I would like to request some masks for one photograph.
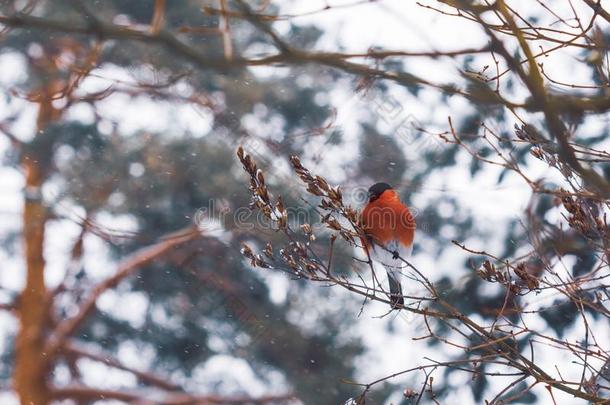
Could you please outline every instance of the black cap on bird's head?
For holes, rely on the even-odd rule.
[[[368,193],[370,202],[375,200],[381,196],[386,190],[391,190],[393,189],[390,185],[386,183],[381,182],[375,184],[369,188]]]

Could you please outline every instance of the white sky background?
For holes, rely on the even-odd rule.
[[[443,16],[405,0],[387,0],[353,7],[338,8],[292,21],[299,24],[319,24],[326,33],[316,48],[335,51],[339,42],[347,52],[365,52],[372,46],[410,51],[429,50],[452,50],[485,45],[484,36],[475,25],[453,17]],[[530,190],[515,176],[510,177],[500,186],[495,185],[499,170],[487,168],[472,181],[468,168],[469,158],[464,154],[457,160],[460,164],[438,174],[429,180],[420,195],[412,196],[416,207],[421,208],[433,203],[443,192],[458,198],[462,209],[476,211],[481,238],[468,241],[471,247],[493,251],[501,248],[501,238],[489,240],[486,236],[511,218],[520,217],[529,200]],[[425,355],[439,360],[444,357],[423,342],[410,339],[425,334],[419,322],[406,322],[401,318],[375,319],[386,310],[378,305],[370,305],[359,319],[353,318],[357,328],[370,350],[359,362],[362,382],[367,382],[424,362]],[[119,122],[119,130],[126,135],[144,129],[161,132],[171,127],[174,137],[189,132],[194,136],[204,136],[209,129],[209,118],[188,106],[173,106],[168,103],[114,96],[105,102],[102,114]],[[422,90],[417,99],[393,87],[390,93],[403,103],[404,110],[432,129],[445,130],[447,116],[451,115],[456,122],[471,112],[468,104],[454,97],[448,107],[439,104],[436,90]],[[20,226],[23,180],[18,172],[0,166],[0,232],[5,233]],[[351,88],[344,86],[329,90],[328,97],[338,114],[336,124],[342,128],[346,139],[357,140],[357,115],[375,113]],[[52,224],[54,235],[61,233],[65,237],[51,239],[44,251],[48,260],[47,283],[52,286],[61,281],[71,243],[79,231],[70,221],[59,221]],[[426,271],[432,280],[447,275],[459,280],[465,273],[452,272],[465,257],[456,249],[449,249],[438,261],[425,240],[416,240],[422,250],[412,261]],[[241,360],[218,356],[197,371],[195,379],[207,380],[221,370],[233,370],[236,381],[245,381],[253,394],[261,394],[262,385]],[[439,82],[459,80],[455,64],[447,59],[432,61],[411,57],[406,66],[412,72]],[[137,324],[147,305],[145,297],[135,294],[119,294],[113,291],[104,295],[98,304],[101,309],[120,315],[125,306],[132,308],[128,319]],[[545,70],[558,81],[588,83],[588,77],[568,55],[558,53],[545,59]],[[316,169],[339,184],[345,179],[344,173],[336,168],[359,152],[357,142],[329,149]],[[112,273],[113,267],[103,243],[93,236],[86,239],[86,264],[94,281]],[[36,109],[22,101],[12,98],[12,105],[5,105],[5,99],[0,99],[0,120],[18,110],[24,111],[13,131],[24,140],[32,137]],[[23,284],[24,272],[21,256],[7,257],[5,252],[0,251],[3,270],[0,274],[0,286],[17,291]],[[0,55],[0,83],[4,89],[25,79],[20,60],[13,55]],[[123,372],[115,372],[103,366],[86,363],[88,381],[97,384],[132,384]],[[325,7],[325,1],[283,1],[282,13],[296,14]],[[570,370],[556,353],[537,350],[536,357],[553,376],[553,366],[557,363],[565,377]],[[143,367],[148,363],[130,343],[126,343],[119,356],[127,364]],[[133,222],[128,217],[116,218],[99,217],[99,221],[115,228],[133,230]],[[456,394],[462,403],[472,403],[468,375],[457,375],[465,384]],[[281,300],[290,284],[282,278],[274,278],[271,292]],[[9,316],[0,313],[0,335],[16,329],[16,323]],[[105,68],[101,73],[106,77],[130,80],[129,74],[116,68]],[[608,323],[598,323],[594,328],[602,342],[610,335]],[[583,404],[554,389],[555,400],[563,404]],[[91,120],[91,113],[82,108],[72,112],[70,116],[83,121]],[[554,175],[543,165],[529,169],[533,177]],[[596,130],[607,122],[588,120],[579,131]],[[534,389],[541,403],[550,403],[549,393],[541,386]],[[569,16],[567,2],[551,1],[554,10]],[[91,79],[86,84],[92,89],[104,88],[106,81]],[[540,294],[532,305],[549,304],[553,298]],[[533,0],[510,2],[523,11]],[[6,138],[0,137],[0,154],[9,148]],[[394,380],[405,384],[405,388],[420,388],[408,384],[410,376]],[[0,404],[10,403],[11,394],[0,394]],[[281,32],[286,30],[287,23],[279,22],[274,26]],[[408,144],[402,143],[408,157],[414,155]],[[330,5],[353,4],[349,1],[330,1]],[[529,326],[544,326],[542,322],[533,318]],[[577,324],[565,338],[577,336]],[[393,322],[394,332],[387,333],[387,322]],[[378,129],[388,131],[394,124],[390,122]],[[480,60],[480,66],[494,63],[490,60]],[[52,194],[54,186],[50,185],[44,192]],[[610,1],[601,1],[608,10]],[[591,15],[587,9],[581,15]],[[0,339],[0,351],[4,347]]]

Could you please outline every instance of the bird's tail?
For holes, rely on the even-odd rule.
[[[391,305],[393,309],[403,307],[404,303],[402,288],[400,280],[401,276],[399,269],[389,266],[385,266],[387,274],[389,285],[390,295],[390,299]]]

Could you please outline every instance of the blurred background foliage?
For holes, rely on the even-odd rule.
[[[96,74],[117,73],[137,86],[92,84],[91,90],[113,92],[108,98],[74,100],[74,107],[86,104],[86,115],[66,113],[31,136],[21,152],[10,149],[3,160],[6,166],[18,167],[20,152],[36,157],[52,193],[44,194],[57,222],[65,219],[65,207],[92,221],[88,231],[107,241],[113,256],[117,260],[194,221],[201,213],[226,219],[221,226],[205,228],[203,237],[176,250],[166,259],[147,266],[121,284],[117,294],[143,294],[146,304],[142,322],[134,323],[98,309],[78,331],[76,340],[116,354],[126,341],[152,354],[151,370],[171,376],[186,387],[192,386],[193,372],[215,356],[226,355],[244,360],[265,389],[273,391],[292,390],[299,399],[308,404],[336,404],[358,391],[344,381],[358,379],[358,359],[365,351],[361,336],[352,328],[361,303],[353,296],[297,281],[252,268],[238,253],[244,241],[261,247],[278,239],[273,229],[264,229],[250,216],[251,228],[235,222],[232,214],[249,203],[246,179],[233,157],[237,144],[247,145],[271,177],[273,192],[286,197],[288,206],[304,206],[296,180],[285,168],[289,154],[305,155],[314,165],[329,160],[349,191],[381,179],[397,186],[406,202],[412,203],[414,194],[429,195],[418,201],[418,251],[424,250],[435,259],[452,247],[452,239],[487,238],[477,226],[476,214],[449,193],[426,194],[429,179],[463,164],[465,155],[458,145],[418,144],[426,134],[418,128],[410,128],[407,146],[386,124],[384,114],[370,107],[355,120],[357,139],[343,136],[340,127],[332,125],[335,112],[328,95],[331,86],[341,86],[362,98],[373,92],[383,99],[389,90],[386,83],[374,81],[364,90],[355,91],[359,84],[353,76],[315,65],[286,66],[260,74],[254,69],[238,66],[226,71],[197,69],[165,48],[139,41],[107,40],[99,47]],[[19,55],[27,69],[6,95],[7,102],[55,83],[65,83],[73,73],[70,62],[83,66],[97,40],[89,36],[26,28],[3,34],[1,53]],[[35,1],[36,15],[52,19],[91,22],[95,19],[124,24],[149,24],[154,8],[154,1],[95,0],[81,1]],[[151,102],[190,105],[209,122],[209,128],[186,129],[176,120],[160,130],[127,131],[104,110],[115,96],[130,104],[143,98]],[[484,289],[484,281],[467,275],[465,280],[442,276],[438,281],[448,300],[464,313],[491,319],[503,305],[505,291]],[[457,122],[458,132],[476,147],[481,122],[493,120],[506,137],[512,136],[505,110],[492,99],[478,104]],[[167,2],[166,30],[178,31],[185,26],[217,28],[218,16],[202,13],[200,1]],[[85,264],[65,280],[71,288],[61,292],[52,310],[59,317],[72,313],[81,300],[77,293],[95,284]],[[266,36],[247,22],[237,20],[231,23],[235,55],[253,55],[269,46]],[[559,336],[577,318],[577,307],[561,300],[540,316]],[[577,234],[564,242],[564,252],[577,256],[571,270],[574,277],[590,271],[596,258]],[[223,57],[220,36],[183,31],[181,39],[211,59]],[[526,225],[516,219],[501,236],[503,257],[511,257],[519,247],[530,243]],[[304,50],[316,44],[324,33],[319,27],[289,24],[283,37]],[[557,205],[537,195],[532,203],[540,227],[547,229],[550,256],[556,253],[554,225],[545,218]],[[116,233],[94,223],[103,214],[132,221],[135,233]],[[338,272],[351,273],[353,249],[338,243],[335,264]],[[474,255],[454,263],[454,272],[468,275],[482,260]],[[371,403],[381,403],[402,388],[385,384],[370,397]],[[607,141],[606,126],[578,141],[593,147]],[[10,381],[12,348],[2,352],[1,377]],[[488,384],[484,375],[470,385],[475,399],[479,403]],[[357,143],[357,152],[348,159],[333,158],[333,150]],[[471,157],[468,172],[472,180],[486,170],[479,159]],[[16,234],[3,236],[3,249],[13,253],[19,240]],[[470,92],[490,90],[483,82],[464,76]],[[531,159],[527,146],[512,151],[526,167]],[[451,379],[436,387],[437,395],[450,395]],[[238,379],[230,384],[230,392],[248,392]],[[15,2],[5,2],[0,10],[4,15],[14,12]],[[461,58],[462,71],[474,70],[470,58]],[[414,85],[400,90],[417,97],[422,90]],[[155,120],[147,110],[133,120]],[[209,391],[224,383],[220,380],[205,382]],[[394,61],[385,68],[401,71],[403,63]],[[534,403],[537,397],[529,393],[520,403]],[[496,183],[501,186],[506,178],[499,172]],[[493,152],[484,148],[479,151],[483,158]],[[583,117],[573,116],[572,123],[577,126]],[[272,289],[287,290],[277,298]],[[607,41],[608,33],[600,32],[600,40]],[[441,103],[450,102],[451,96],[445,95]],[[266,13],[277,11],[271,3]],[[315,307],[315,317],[306,316]]]

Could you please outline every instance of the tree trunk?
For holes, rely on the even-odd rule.
[[[15,352],[14,387],[23,405],[44,405],[50,402],[51,394],[47,384],[50,370],[51,359],[46,358],[44,351],[45,338],[49,312],[44,277],[45,262],[43,254],[45,225],[47,217],[46,209],[42,201],[41,190],[46,174],[39,156],[53,151],[24,150],[21,163],[24,173],[26,186],[25,193],[25,204],[23,214],[23,240],[27,273],[26,285],[20,296],[18,311],[20,325],[15,344]],[[39,132],[58,117],[59,111],[51,105],[51,85],[40,93],[37,125]]]
[[[50,396],[46,385],[47,363],[43,353],[44,341],[44,327],[47,318],[46,305],[46,292],[44,282],[44,261],[43,252],[45,217],[45,209],[40,200],[32,196],[42,185],[42,180],[36,163],[32,158],[25,156],[23,166],[26,171],[26,195],[31,194],[26,197],[23,220],[23,232],[26,258],[27,274],[26,286],[21,295],[19,302],[20,329],[16,341],[16,353],[14,377],[14,385],[22,404],[32,405],[47,404]]]

